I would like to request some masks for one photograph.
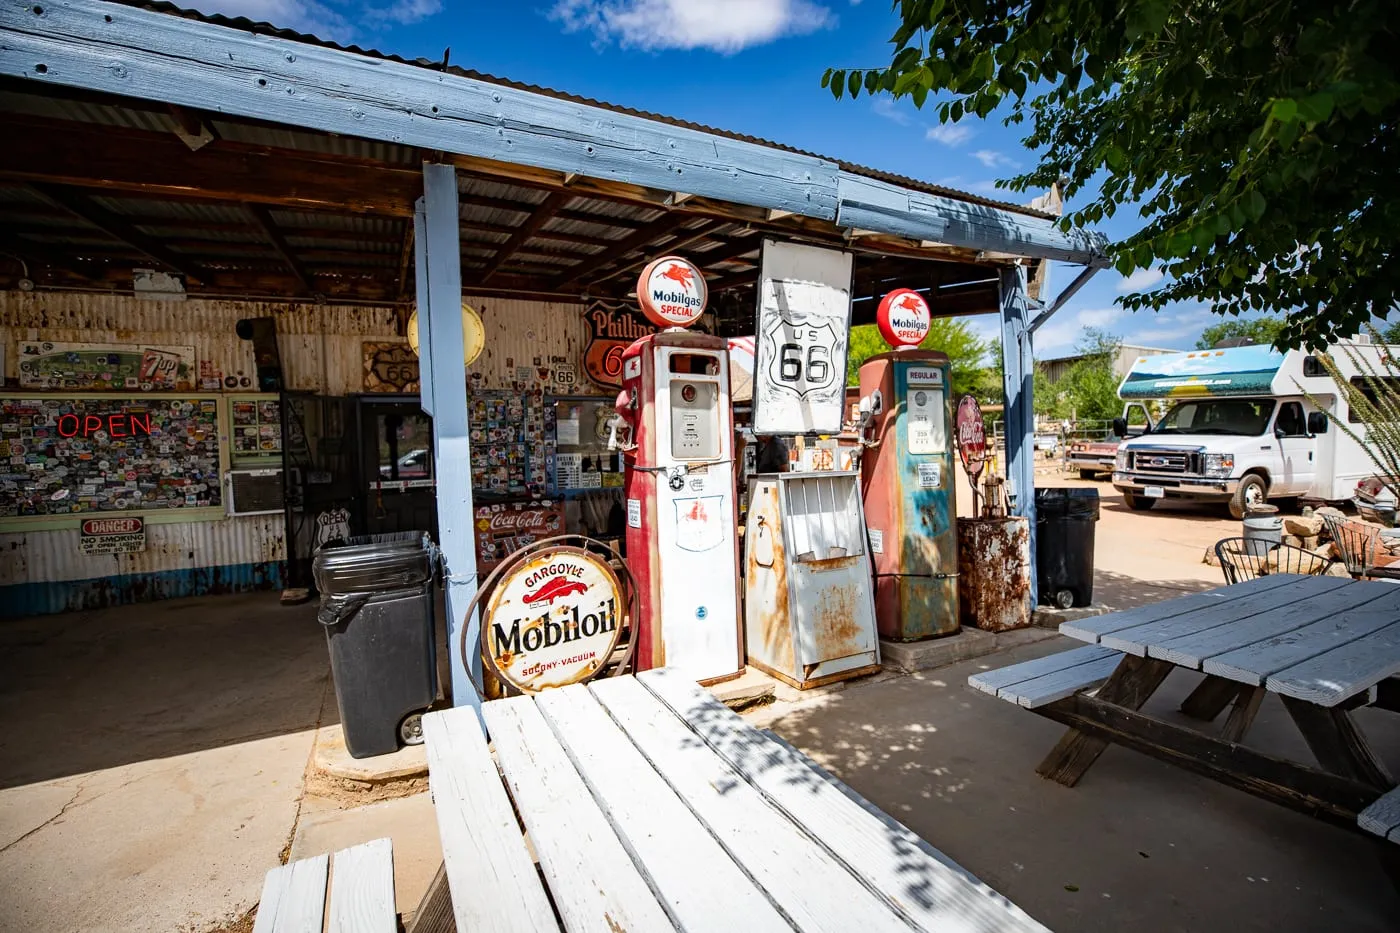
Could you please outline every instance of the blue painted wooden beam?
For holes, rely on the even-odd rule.
[[[829,219],[836,216],[836,163],[474,79],[97,0],[0,0],[0,74],[111,93],[458,154],[469,155],[722,199]]]
[[[478,587],[471,479],[462,313],[457,173],[451,165],[425,164],[424,169],[424,195],[415,222],[418,275],[419,293],[420,381],[427,412],[433,416],[434,454],[439,542],[447,573],[446,602],[453,705],[480,707],[481,670],[478,614],[467,617],[465,612]],[[461,646],[464,631],[472,669],[463,666]]]
[[[1002,326],[1004,397],[1004,417],[1006,444],[1006,469],[1013,514],[1029,519],[1031,567],[1030,582],[1031,609],[1037,604],[1038,594],[1035,560],[1036,519],[1034,496],[1034,437],[1035,423],[1033,393],[1034,365],[1029,303],[1025,270],[1020,266],[1001,269],[999,280]]]
[[[430,69],[277,38],[99,0],[0,0],[0,74],[349,135],[688,193],[804,215],[881,233],[933,240],[970,249],[1095,265],[1105,262],[1102,237],[1081,232],[1064,233],[1050,220],[921,192],[842,170],[832,161]]]
[[[842,227],[872,230],[923,240],[932,240],[958,247],[1100,267],[1107,265],[1105,238],[1099,233],[1079,230],[1063,232],[1055,221],[919,191],[842,171],[838,183],[839,204],[837,222]]]

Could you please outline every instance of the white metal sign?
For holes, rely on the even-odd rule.
[[[842,424],[850,316],[853,258],[850,252],[764,240],[758,297],[756,351],[753,381],[753,432],[760,435],[789,435],[811,433],[839,434]]]

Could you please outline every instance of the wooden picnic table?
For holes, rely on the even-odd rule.
[[[774,735],[755,729],[685,677],[669,671],[655,671],[485,703],[480,719],[467,707],[428,714],[423,718],[430,776],[457,930],[523,930],[736,931],[1043,931],[1042,925]],[[483,720],[495,750],[494,762],[482,730]]]
[[[1355,828],[1358,814],[1397,783],[1369,746],[1350,711],[1365,704],[1400,710],[1392,675],[1400,673],[1400,586],[1332,577],[1272,575],[1213,590],[1060,625],[1060,633],[1096,645],[1055,657],[987,673],[975,684],[1071,727],[1037,769],[1045,777],[1073,787],[1109,744],[1120,744],[1273,801]],[[1273,757],[1240,744],[1267,693],[1278,695],[1318,762],[1316,767]],[[1203,672],[1206,676],[1181,705],[1182,712],[1200,721],[1212,722],[1229,706],[1231,712],[1216,736],[1140,712],[1171,671],[1178,668]]]

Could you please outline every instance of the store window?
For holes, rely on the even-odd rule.
[[[382,413],[375,416],[376,433],[378,440],[378,472],[381,479],[390,481],[431,479],[433,475],[432,440],[431,419],[424,414]]]

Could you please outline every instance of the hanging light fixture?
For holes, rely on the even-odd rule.
[[[464,302],[461,307],[463,335],[463,351],[466,364],[471,365],[483,351],[485,340],[484,323],[476,310]],[[419,354],[419,339],[418,310],[415,309],[408,320],[406,334],[409,345],[415,354]]]

